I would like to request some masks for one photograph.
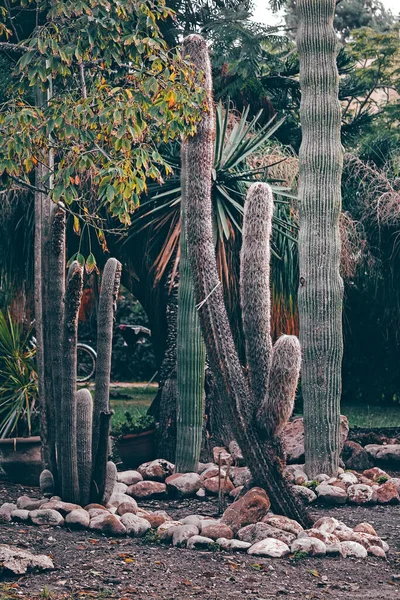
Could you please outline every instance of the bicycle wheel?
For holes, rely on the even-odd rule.
[[[94,349],[89,346],[89,345],[78,342],[77,347],[77,382],[84,382],[90,380],[93,376],[95,372],[97,354]]]

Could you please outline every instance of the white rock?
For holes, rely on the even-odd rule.
[[[73,529],[88,529],[90,521],[90,516],[89,512],[83,509],[76,509],[67,514],[65,518],[65,524],[69,527]]]
[[[287,517],[279,515],[268,515],[262,519],[262,522],[282,530],[296,535],[303,531],[303,527],[296,521]]]
[[[126,502],[132,504],[137,510],[137,503],[135,499],[128,495],[124,493],[113,493],[110,498],[107,504],[107,508],[112,507],[114,507],[113,506],[117,508],[122,504]]]
[[[204,537],[199,535],[195,535],[187,539],[186,545],[187,549],[206,549],[208,548],[210,544],[214,544],[215,543],[213,539],[206,537]]]
[[[17,509],[17,505],[13,503],[4,503],[0,508],[0,523],[12,522],[11,521],[11,515],[13,511]]]
[[[233,467],[231,477],[233,483],[235,487],[243,486],[247,484],[251,485],[250,484],[252,480],[252,476],[250,470],[246,467]]]
[[[117,482],[122,483],[128,486],[132,485],[139,482],[143,480],[142,476],[138,471],[134,470],[128,470],[121,472],[117,473]]]
[[[345,557],[366,558],[368,553],[366,549],[360,544],[356,542],[352,541],[344,541],[340,544],[344,553]]]
[[[177,526],[181,526],[183,522],[177,521],[169,521],[171,522],[166,522],[161,525],[157,528],[157,532],[158,536],[161,541],[165,541],[167,542],[171,540],[175,529]],[[197,532],[198,534],[198,529]]]
[[[313,490],[303,486],[294,485],[293,484],[292,489],[295,494],[296,495],[301,498],[305,505],[306,504],[310,504],[316,501],[317,497]]]
[[[37,525],[58,526],[62,526],[64,523],[64,519],[60,513],[55,510],[51,509],[38,509],[29,511],[29,517],[32,522]]]
[[[368,485],[364,484],[356,484],[348,486],[347,490],[349,502],[360,505],[374,503],[376,498],[375,493],[372,487]]]
[[[144,536],[151,527],[150,523],[145,519],[131,513],[125,513],[121,518],[121,522],[126,529],[127,534],[133,537],[140,537]]]
[[[189,524],[193,524],[194,525],[200,530],[201,530],[201,522],[205,518],[200,515],[188,515],[188,516],[182,519],[181,518],[181,523],[185,525]]]
[[[181,547],[185,547],[188,539],[193,536],[199,534],[199,531],[197,527],[191,524],[187,525],[176,526],[173,531],[172,538],[172,542],[173,546]]]
[[[19,522],[27,522],[29,519],[29,511],[25,509],[16,509],[12,511],[11,515],[12,521]]]
[[[196,473],[189,473],[179,474],[177,473],[166,478],[165,482],[168,490],[170,494],[180,497],[189,497],[194,496],[201,486],[201,480],[200,476]]]
[[[47,503],[50,501],[46,498],[38,499],[33,499],[29,497],[25,495],[20,497],[17,500],[17,508],[21,509],[25,509],[30,511],[39,509],[42,505]]]
[[[157,459],[150,462],[142,464],[138,467],[138,471],[142,476],[144,480],[152,480],[162,482],[169,476],[173,474],[174,466],[171,462],[163,459]]]
[[[128,488],[128,485],[125,484],[121,482],[118,482],[114,484],[113,494],[117,494],[121,493],[124,494]]]
[[[246,551],[253,545],[250,543],[235,539],[219,538],[215,541],[222,549],[232,551]]]
[[[317,538],[305,537],[301,537],[293,542],[291,545],[291,553],[299,552],[303,552],[308,555],[317,557],[321,556],[325,556],[326,552],[326,547],[324,543]]]
[[[251,546],[247,551],[249,555],[265,556],[273,558],[279,558],[287,556],[290,552],[288,545],[281,541],[276,539],[271,538],[267,538],[256,543]]]
[[[321,483],[325,482],[330,479],[328,475],[326,474],[317,474],[313,479],[313,480],[318,482]]]
[[[330,504],[337,505],[341,505],[346,503],[347,499],[347,495],[346,491],[339,487],[323,483],[316,487],[316,492],[318,499]]]
[[[17,575],[21,575],[32,569],[43,570],[53,569],[54,567],[52,560],[47,555],[35,555],[28,551],[12,546],[1,544],[0,547],[0,561],[2,568],[11,572]]]
[[[354,473],[349,472],[345,472],[337,477],[347,485],[351,485],[356,484],[358,483],[358,479],[356,475]]]
[[[207,496],[206,491],[204,488],[200,488],[196,493],[196,497],[199,499],[203,499]]]
[[[326,533],[333,533],[335,530],[340,524],[338,520],[332,517],[322,517],[315,522],[313,526],[314,529],[318,529],[323,532]]]
[[[378,546],[370,546],[367,551],[369,553],[368,554],[381,558],[386,559],[386,554],[382,548]]]

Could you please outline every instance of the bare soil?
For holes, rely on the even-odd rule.
[[[34,552],[51,555],[56,568],[51,572],[31,574],[19,578],[0,573],[0,600],[20,599],[25,600],[76,600],[80,599],[125,600],[149,599],[182,600],[196,599],[213,600],[249,599],[262,600],[289,597],[296,599],[400,600],[400,506],[382,507],[350,507],[330,508],[314,506],[310,512],[315,519],[325,515],[335,516],[350,526],[366,521],[374,526],[378,534],[388,542],[391,551],[387,562],[370,556],[365,560],[335,558],[317,559],[266,559],[237,553],[192,551],[161,545],[150,539],[112,539],[90,532],[74,532],[61,528],[26,526],[17,523],[0,525],[0,543],[12,544]],[[140,505],[152,509],[166,509],[173,518],[182,518],[190,513],[217,515],[216,501],[187,501],[149,502]],[[39,498],[38,489],[23,487],[0,480],[0,503],[15,501],[22,493]]]

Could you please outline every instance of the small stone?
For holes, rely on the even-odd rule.
[[[370,479],[376,482],[379,478],[383,477],[390,480],[390,476],[383,470],[377,467],[372,467],[374,468],[368,469],[363,471],[363,475],[369,479]]]
[[[399,493],[396,486],[393,482],[389,480],[378,487],[376,491],[376,499],[378,504],[397,504],[400,502],[400,498]]]
[[[293,473],[294,483],[296,485],[301,485],[305,483],[307,483],[308,479],[307,475],[302,471],[298,470],[300,471],[296,471]]]
[[[90,517],[89,512],[83,509],[76,509],[67,514],[65,518],[65,523],[69,528],[74,529],[88,529],[90,522]]]
[[[166,478],[165,483],[167,486],[168,491],[172,496],[185,497],[189,497],[194,496],[201,486],[201,481],[200,476],[196,473],[187,473],[181,474],[177,473],[170,476]]]
[[[332,517],[322,517],[315,522],[313,526],[314,529],[318,529],[321,531],[325,533],[333,533],[340,524],[338,520]]]
[[[84,510],[90,511],[92,509],[107,510],[105,506],[97,503],[93,503],[86,505],[84,508]]]
[[[214,447],[213,450],[213,455],[214,463],[218,465],[227,465],[231,464],[231,455],[225,448],[221,447]]]
[[[151,524],[145,519],[131,513],[125,513],[121,518],[121,523],[125,526],[127,535],[134,537],[142,537],[151,528]]]
[[[222,523],[218,523],[206,526],[201,528],[201,535],[210,538],[214,540],[221,538],[231,539],[234,537],[232,531],[230,527]]]
[[[196,497],[201,500],[206,498],[206,490],[204,488],[200,488],[196,493]]]
[[[108,513],[104,513],[93,518],[90,522],[90,526],[89,526],[91,530],[99,531],[104,534],[110,536],[121,536],[126,534],[126,528],[121,522],[120,518],[115,515]]]
[[[252,544],[250,543],[235,539],[217,538],[216,542],[223,550],[234,551],[246,551],[250,548]]]
[[[238,530],[247,525],[259,522],[268,513],[270,506],[270,501],[265,491],[261,488],[256,487],[251,489],[243,496],[226,509],[222,517],[221,521],[227,525],[236,533]]]
[[[130,492],[128,493],[113,493],[109,499],[108,503],[107,504],[107,508],[113,506],[117,508],[118,510],[118,508],[121,504],[128,503],[132,504],[133,506],[137,508],[137,504],[133,498],[131,496]],[[132,485],[130,488],[127,488],[127,492],[133,487]],[[138,485],[140,484],[136,484],[134,485]]]
[[[12,511],[11,515],[12,521],[17,522],[27,522],[29,519],[29,511],[26,509],[16,509]]]
[[[242,528],[237,532],[237,537],[241,540],[251,543],[255,543],[267,538],[277,539],[289,545],[296,539],[296,534],[291,533],[277,528],[262,522],[249,525]]]
[[[345,472],[338,477],[341,481],[347,485],[357,484],[358,480],[357,476],[353,473],[349,472]]]
[[[114,486],[113,493],[114,494],[122,493],[123,494],[125,493],[128,487],[129,486],[125,484],[120,482],[116,482]]]
[[[303,552],[310,556],[321,557],[326,555],[326,547],[324,543],[320,539],[316,538],[308,537],[303,537],[294,541],[291,546],[291,552],[294,553],[299,552]]]
[[[121,516],[127,513],[136,514],[137,514],[138,510],[138,507],[136,501],[134,501],[132,497],[129,502],[122,502],[122,503],[118,505],[116,513],[117,515]]]
[[[383,463],[387,463],[393,466],[398,466],[400,462],[400,444],[388,444],[386,445],[371,445],[365,446],[365,450],[369,453],[368,454],[374,458],[374,462],[379,461]]]
[[[39,509],[42,505],[48,503],[48,499],[47,498],[41,499],[32,499],[25,495],[20,497],[17,500],[17,508],[21,509],[25,509],[30,511]]]
[[[396,488],[400,496],[400,478],[391,478],[390,480],[396,487]]]
[[[17,509],[17,505],[13,503],[4,503],[0,508],[0,523],[4,523],[11,522],[12,518],[11,517],[12,512]]]
[[[185,547],[188,539],[193,536],[199,534],[199,531],[197,527],[191,524],[187,525],[176,526],[173,531],[172,536],[172,542],[173,546],[178,547]]]
[[[200,475],[205,471],[211,467],[215,467],[214,463],[209,462],[207,463],[203,463],[199,462],[198,465],[197,473]]]
[[[236,487],[229,493],[229,497],[235,499],[239,497],[241,493],[244,488],[244,486],[238,486],[240,487]]]
[[[298,535],[298,538],[309,537],[318,539],[325,543],[325,545],[338,544],[341,542],[334,533],[328,533],[321,530],[322,529],[310,528],[312,529],[305,530]]]
[[[92,508],[87,511],[89,515],[90,519],[92,519],[100,515],[109,514],[110,514],[110,511],[105,508],[99,509],[101,508]]]
[[[377,536],[377,534],[375,530],[372,525],[366,522],[362,522],[354,527],[353,530],[355,532],[359,532],[366,533],[373,536]]]
[[[167,486],[163,483],[156,481],[142,481],[128,487],[127,493],[131,496],[137,499],[158,498],[167,496]]]
[[[227,495],[235,488],[229,478],[227,478],[215,476],[208,478],[203,481],[203,486],[206,491],[207,492],[214,495],[218,495],[220,491],[225,495]]]
[[[356,484],[354,485],[350,485],[347,490],[349,502],[354,504],[361,505],[374,503],[376,498],[374,491],[370,486],[363,484]]]
[[[303,486],[293,485],[292,490],[295,494],[298,497],[302,500],[304,504],[310,504],[316,501],[317,500],[317,496],[314,491],[308,488]]]
[[[198,535],[195,535],[187,539],[186,545],[187,549],[193,549],[191,550],[198,549],[208,549],[209,545],[215,543],[213,539],[206,537]]]
[[[270,539],[264,539],[252,545],[248,550],[248,554],[252,555],[261,556],[265,556],[273,558],[281,558],[287,556],[290,552],[289,546],[280,540],[276,539],[268,538]]]
[[[319,482],[317,483],[322,483],[327,481],[328,479],[329,481],[329,476],[326,474],[317,474],[313,479],[313,480]]]
[[[51,500],[51,501],[45,503],[40,506],[40,509],[52,509],[58,511],[61,515],[65,516],[73,510],[77,510],[83,508],[77,504],[60,501],[55,501]]]
[[[368,554],[381,558],[386,559],[386,555],[383,549],[378,546],[370,546],[367,551],[369,553]]]
[[[345,557],[366,558],[368,553],[366,549],[360,544],[356,542],[352,541],[344,541],[340,544],[344,553]]]
[[[11,572],[16,575],[23,575],[29,570],[44,570],[53,569],[54,565],[50,557],[43,555],[35,555],[28,551],[12,546],[1,544],[0,547],[0,563],[3,569]]]
[[[181,518],[181,523],[184,524],[192,524],[198,527],[199,531],[201,531],[201,525],[204,518],[203,516],[199,515],[188,515],[188,516],[182,519]]]
[[[149,480],[161,482],[164,482],[166,478],[172,474],[174,469],[174,465],[168,461],[163,459],[157,459],[150,462],[145,463],[138,467],[138,471],[142,476],[144,480]]]
[[[343,523],[339,522],[339,524],[337,528],[336,528],[334,532],[335,534],[341,542],[344,541],[351,541],[352,538],[354,534],[354,530],[347,526]]]
[[[142,476],[138,471],[134,470],[129,470],[117,473],[117,481],[126,485],[129,486],[139,482],[143,480]]]
[[[251,485],[252,477],[250,470],[246,467],[235,467],[233,471],[231,479],[235,487],[247,485]]]
[[[177,526],[181,526],[183,524],[179,521],[173,521],[169,522],[166,522],[161,525],[157,528],[157,533],[160,540],[163,541],[167,542],[171,540],[175,529]],[[198,529],[196,528],[197,529],[197,533],[198,533]]]
[[[303,527],[296,521],[287,517],[278,515],[268,516],[267,514],[262,520],[262,522],[267,524],[275,528],[297,535],[303,531]]]
[[[353,441],[347,440],[344,445],[342,453],[342,457],[344,462],[347,469],[352,469],[358,471],[362,471],[369,468],[370,464],[370,458],[368,452],[359,444]]]
[[[144,518],[150,523],[151,527],[155,529],[159,527],[161,525],[166,522],[170,522],[173,520],[165,511],[159,510],[161,511],[155,511],[151,513],[149,513],[145,516],[142,518]]]
[[[323,483],[318,485],[315,491],[318,497],[318,499],[323,501],[326,503],[334,505],[341,505],[346,503],[347,499],[347,494],[345,490],[340,487],[334,486]]]
[[[29,511],[29,517],[32,522],[37,525],[58,526],[62,526],[64,523],[64,519],[62,515],[58,511],[51,509],[38,509]]]
[[[209,517],[205,517],[200,519],[200,523],[199,527],[200,533],[202,533],[202,529],[206,527],[217,525],[221,523],[222,522],[218,519],[214,519]],[[191,523],[194,524],[196,523]]]
[[[227,473],[227,472],[226,468],[220,468],[212,463],[212,466],[208,467],[201,475],[201,479],[202,483],[205,479],[208,479],[212,477],[225,477]]]

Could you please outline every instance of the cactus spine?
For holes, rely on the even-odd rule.
[[[177,439],[175,465],[175,472],[197,472],[198,463],[201,449],[204,406],[205,348],[200,327],[195,301],[191,271],[187,253],[186,234],[185,230],[186,224],[186,179],[189,175],[190,170],[187,161],[186,145],[193,143],[202,143],[197,139],[191,139],[182,144],[181,161],[181,186],[182,192],[181,211],[180,263],[179,270],[180,280],[178,296],[177,364],[178,401],[177,406]],[[186,55],[186,51],[184,43],[182,54]]]
[[[268,492],[273,510],[295,519],[307,527],[310,521],[301,503],[295,498],[289,485],[283,476],[282,451],[279,436],[268,436],[265,430],[260,434],[252,399],[255,395],[244,375],[236,350],[226,311],[216,265],[212,227],[211,183],[212,179],[214,122],[211,91],[212,87],[210,63],[205,40],[201,36],[191,35],[185,41],[187,51],[196,67],[205,74],[205,82],[209,109],[200,123],[195,138],[199,137],[202,143],[187,145],[187,159],[191,174],[186,181],[187,191],[187,229],[188,250],[194,282],[196,301],[202,304],[199,314],[208,356],[220,393],[229,400],[227,405],[234,433],[257,485],[264,487]],[[289,411],[283,409],[274,428],[277,432],[282,427],[282,420]],[[267,220],[272,217],[272,211],[264,199],[261,208],[269,210],[269,217],[263,212],[261,217]],[[268,381],[268,373],[249,381]],[[266,263],[258,258],[259,267],[261,274]],[[264,238],[258,238],[256,244],[265,245],[268,241]],[[299,346],[294,344],[299,359],[293,362],[300,366]],[[265,315],[260,315],[260,325],[266,326]],[[264,397],[263,405],[266,410],[269,402]],[[253,188],[248,196],[255,195],[257,190]],[[259,349],[260,353],[269,350],[263,347]],[[268,330],[262,334],[267,341]],[[242,284],[242,295],[246,291]],[[254,223],[250,230],[256,230]],[[287,405],[291,403],[290,399],[286,399]]]
[[[339,272],[340,248],[339,220],[341,208],[341,179],[343,156],[341,141],[341,109],[338,97],[339,78],[336,63],[337,39],[333,26],[335,0],[298,0],[299,22],[297,39],[300,67],[302,142],[299,155],[300,178],[299,183],[300,230],[299,239],[299,258],[301,282],[298,295],[300,327],[300,339],[303,351],[302,389],[304,400],[305,450],[307,474],[312,477],[319,473],[336,475],[338,467],[341,382],[341,367],[343,351],[342,328],[343,283]]]

